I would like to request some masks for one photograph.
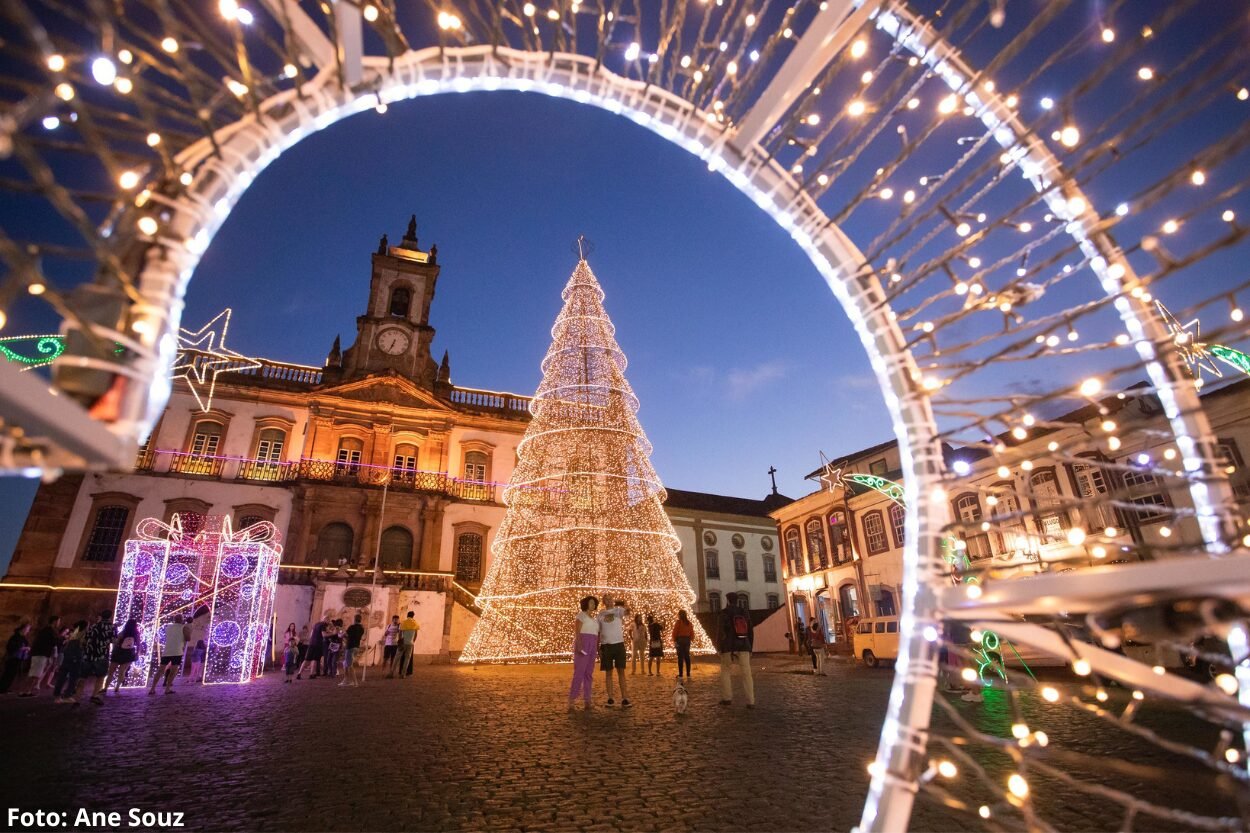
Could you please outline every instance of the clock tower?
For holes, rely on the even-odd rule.
[[[430,309],[440,268],[437,263],[437,246],[431,246],[427,252],[419,248],[414,214],[400,244],[392,247],[383,234],[377,250],[372,256],[372,272],[367,313],[357,318],[357,336],[354,344],[341,354],[341,377],[345,380],[393,370],[427,388],[434,386],[438,369],[430,354],[431,344],[435,331],[428,323]]]

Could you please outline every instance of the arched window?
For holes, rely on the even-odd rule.
[[[771,554],[767,554],[762,557],[763,561],[764,581],[770,583],[776,583],[778,579],[777,577],[776,558]]]
[[[336,464],[336,476],[346,477],[356,475],[359,471],[364,445],[361,439],[353,437],[342,437],[339,442]]]
[[[465,454],[464,471],[464,479],[472,481],[482,482],[486,480],[487,472],[487,456],[484,452],[476,451],[471,451]]]
[[[901,548],[904,544],[905,508],[901,505],[897,503],[891,503],[888,510],[891,531],[893,536],[893,540],[895,547]]]
[[[850,583],[842,585],[839,589],[838,594],[842,617],[843,620],[860,615],[858,603],[858,594],[855,585]],[[884,528],[881,533],[884,535]],[[878,511],[878,518],[880,514]]]
[[[721,593],[713,591],[707,594],[709,610],[714,613],[721,611],[722,607]]]
[[[83,560],[97,562],[113,562],[117,560],[118,551],[126,532],[129,515],[129,507],[117,505],[104,505],[96,511],[92,527],[83,556]]]
[[[705,573],[707,578],[712,579],[720,579],[719,561],[718,552],[715,550],[705,550]]]
[[[286,431],[280,428],[263,428],[257,435],[256,444],[253,452],[254,460],[245,462],[240,471],[240,476],[248,479],[259,480],[279,480],[282,472],[281,465],[286,438]]]
[[[780,606],[780,599],[779,594],[771,593],[766,595],[767,610],[777,610]]]
[[[1107,474],[1103,468],[1092,463],[1073,463],[1071,470],[1077,496],[1083,499],[1082,509],[1091,530],[1103,528],[1116,525],[1112,508],[1106,505],[1106,496],[1110,491]]]
[[[828,558],[820,520],[813,518],[805,524],[809,561],[814,569],[828,567]]]
[[[317,559],[325,565],[336,566],[341,563],[349,562],[352,558],[354,535],[352,527],[345,523],[339,522],[333,522],[323,527],[317,537]]]
[[[1029,482],[1037,511],[1038,527],[1046,543],[1060,541],[1065,538],[1068,525],[1067,513],[1057,507],[1061,502],[1061,492],[1053,467],[1035,471],[1031,476]]]
[[[401,286],[393,289],[390,302],[389,314],[394,317],[406,318],[409,314],[411,303],[411,291],[407,287]]]
[[[740,581],[748,581],[748,566],[746,553],[742,552],[734,552],[733,556],[735,576],[735,580]]]
[[[176,456],[171,462],[171,470],[184,474],[214,476],[220,474],[222,461],[219,453],[224,433],[224,425],[217,421],[201,419],[194,426],[191,432],[189,445],[185,454]]]
[[[966,554],[969,559],[977,559],[990,557],[992,553],[988,534],[981,529],[983,515],[979,497],[974,493],[969,492],[958,496],[953,502],[956,516],[961,526],[960,535],[966,544]]]
[[[746,610],[750,609],[749,593],[737,591],[735,601],[738,608]]]
[[[801,547],[801,540],[799,531],[797,527],[791,527],[785,531],[785,548],[791,576],[799,575],[805,572]]]
[[[208,515],[213,507],[208,502],[192,498],[182,498],[166,501],[164,519],[168,523],[173,523],[176,515],[182,532],[186,536],[194,536],[203,529]]]
[[[413,536],[407,529],[399,526],[392,526],[382,533],[380,545],[380,562],[383,569],[409,570],[412,566],[413,545],[414,541]]]
[[[191,442],[188,452],[195,457],[213,456],[218,453],[223,433],[223,427],[221,423],[210,420],[199,420],[193,429]]]
[[[474,532],[460,533],[457,539],[455,576],[458,581],[475,582],[480,581],[482,564],[483,542],[482,535]]]
[[[839,510],[830,513],[828,517],[828,525],[831,544],[831,553],[834,563],[845,563],[852,559],[851,541],[844,511]]]
[[[395,479],[410,483],[414,481],[417,467],[418,449],[414,444],[404,443],[396,447],[393,464]]]
[[[1011,483],[1006,480],[993,485],[990,497],[986,499],[991,507],[991,516],[998,520],[996,524],[1003,552],[1029,551],[1033,549],[1021,515],[1021,502]]]
[[[892,616],[897,615],[897,610],[894,595],[891,590],[884,588],[879,588],[879,594],[875,600],[878,616]]]
[[[244,515],[239,518],[236,528],[236,531],[240,531],[266,520],[265,518],[257,515]]]
[[[881,510],[874,510],[864,514],[863,523],[866,545],[869,555],[874,555],[887,551],[889,547],[883,516]]]

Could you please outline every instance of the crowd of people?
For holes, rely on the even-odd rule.
[[[333,619],[328,612],[321,621],[297,630],[295,623],[290,623],[283,635],[283,656],[284,684],[297,680],[323,678],[340,679],[340,686],[358,686],[363,676],[363,669],[368,655],[367,632],[360,613],[355,615],[353,623],[345,627],[343,619]],[[414,647],[420,627],[413,610],[401,621],[400,615],[393,615],[382,636],[382,665],[387,669],[386,678],[412,676]]]
[[[0,695],[12,693],[24,698],[49,693],[58,704],[77,704],[85,699],[100,706],[110,689],[119,694],[137,657],[145,653],[139,624],[133,617],[118,627],[110,610],[102,610],[89,622],[84,619],[66,625],[60,615],[49,615],[36,630],[29,621],[20,623],[7,640],[0,678]],[[359,685],[365,660],[366,630],[358,613],[350,625],[326,615],[321,622],[298,630],[292,622],[281,637],[282,663],[286,683],[305,677],[339,679],[342,686]],[[180,613],[160,627],[155,648],[156,666],[146,692],[154,696],[159,686],[165,694],[175,694],[175,683],[181,678],[196,683],[202,682],[210,611],[205,605],[186,618]],[[420,626],[411,610],[403,621],[396,614],[383,632],[383,662],[389,678],[411,676],[414,644]]]
[[[66,625],[60,615],[49,615],[36,630],[30,622],[20,622],[6,642],[3,671],[0,675],[0,694],[16,693],[21,697],[32,697],[49,692],[57,704],[78,704],[83,697],[100,706],[111,687],[115,694],[119,692],[142,648],[139,624],[133,617],[117,627],[111,610],[102,610],[89,622],[85,618]],[[203,664],[209,615],[208,607],[201,607],[185,620],[181,613],[162,627],[159,638],[159,665],[147,693],[152,696],[161,682],[165,694],[173,694],[175,680],[183,674],[198,682]]]
[[[631,621],[629,608],[624,601],[606,595],[601,601],[592,595],[580,600],[580,609],[575,617],[573,647],[573,674],[568,697],[568,710],[574,710],[579,696],[586,710],[593,708],[592,693],[596,657],[604,674],[608,707],[616,705],[616,688],[619,684],[622,708],[631,708],[625,672],[632,656],[633,674],[638,674],[644,658],[646,675],[660,675],[665,652],[664,625],[652,614],[634,613]],[[728,605],[718,616],[715,646],[720,658],[721,705],[728,706],[733,702],[732,668],[738,666],[747,707],[754,708],[755,700],[750,660],[754,638],[754,630],[748,611],[738,607],[735,592],[726,596]],[[671,628],[671,637],[676,655],[678,685],[684,679],[688,683],[692,672],[691,652],[695,629],[687,611],[681,610]],[[632,650],[626,651],[626,635]]]

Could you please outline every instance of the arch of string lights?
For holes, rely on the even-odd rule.
[[[1003,690],[1014,716],[1039,701],[1092,714],[1105,732],[1126,731],[1204,769],[1222,799],[1247,784],[1242,733],[1250,723],[1250,665],[1205,685],[1112,652],[1126,604],[1171,611],[1179,598],[1208,600],[1192,629],[1156,638],[1192,655],[1194,630],[1215,630],[1238,661],[1245,657],[1246,508],[1235,500],[1195,384],[1206,365],[1196,326],[1168,324],[1206,314],[1205,341],[1245,342],[1237,298],[1250,282],[1231,273],[1245,252],[1247,92],[1235,44],[1247,21],[1212,26],[1205,4],[1049,3],[1024,16],[1000,0],[793,0],[593,0],[419,3],[267,0],[222,0],[213,7],[140,0],[117,4],[16,0],[2,9],[14,33],[5,61],[0,184],[12,209],[0,234],[0,310],[9,329],[36,303],[48,304],[65,321],[65,353],[54,361],[52,385],[0,363],[5,466],[47,468],[124,464],[167,400],[183,295],[200,257],[249,184],[290,145],[340,119],[426,94],[502,90],[551,94],[620,114],[697,155],[773,217],[809,255],[851,319],[882,387],[903,460],[906,518],[900,656],[863,815],[864,830],[904,827],[916,794],[998,825],[1035,825],[1073,789],[1119,810],[1213,830],[1237,826],[1227,816],[1167,806],[1115,786],[1144,772],[1100,764],[1098,785],[1088,788],[1047,760],[1045,733],[1013,720],[1011,737],[994,737],[933,693],[940,645],[965,658],[970,647],[947,635],[951,622],[988,623],[1006,639],[1063,657],[1088,684],[1063,697],[1054,687],[1012,680]],[[1023,581],[989,563],[973,564],[981,581],[955,585],[941,547],[1063,517],[1069,527],[1042,573]],[[1182,703],[1217,730],[1217,741],[1166,738],[1133,722],[1141,702]],[[1159,536],[1128,535],[1138,486],[1147,478],[1167,494]],[[1103,486],[1065,497],[1027,473],[1093,464]],[[990,462],[998,481],[945,468],[944,442]],[[955,518],[950,498],[965,491],[1016,510]],[[1103,680],[1123,682],[1135,695],[1120,709],[1106,692]],[[1044,436],[1076,431],[1091,459],[1058,442]],[[1139,563],[1084,569],[1111,550]],[[1097,637],[1070,628],[1073,616],[1086,616]],[[1165,319],[1151,305],[1165,300],[1182,314]],[[930,730],[934,706],[953,730]],[[1012,503],[996,499],[1009,481]]]

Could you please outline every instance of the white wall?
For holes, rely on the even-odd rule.
[[[209,514],[233,517],[233,507],[246,504],[258,504],[276,509],[275,524],[284,537],[290,520],[291,510],[291,493],[288,489],[254,484],[248,481],[199,480],[180,477],[157,477],[141,474],[115,474],[89,473],[77,493],[73,509],[56,560],[56,567],[72,567],[90,519],[89,515],[94,495],[104,492],[121,492],[141,499],[137,512],[130,518],[128,536],[132,534],[137,522],[148,517],[164,518],[167,501],[182,498],[193,498],[210,504]]]

